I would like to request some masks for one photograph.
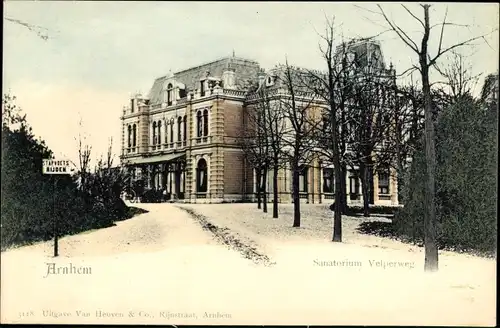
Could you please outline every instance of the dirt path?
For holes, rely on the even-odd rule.
[[[131,253],[146,253],[160,251],[170,247],[176,247],[202,245],[216,245],[210,233],[204,231],[183,211],[170,204],[139,204],[139,206],[150,211],[128,220],[116,222],[116,225],[108,228],[90,231],[71,236],[62,237],[59,241],[59,253],[61,257],[90,256],[107,256]],[[48,241],[8,251],[6,255],[21,253],[40,254],[51,256],[53,252],[53,241]]]

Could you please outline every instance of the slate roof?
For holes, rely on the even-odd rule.
[[[235,71],[235,82],[238,89],[246,89],[252,82],[257,80],[257,75],[260,70],[260,66],[258,62],[252,60],[236,57],[227,57],[198,66],[177,72],[173,74],[173,78],[176,83],[181,83],[185,85],[187,91],[191,91],[197,89],[199,85],[200,78],[206,76],[206,72],[209,72],[210,76],[220,78],[223,72],[230,68]],[[161,94],[163,91],[165,82],[172,78],[172,76],[164,76],[156,79],[153,84],[148,96],[150,100],[149,104],[157,104],[161,102]]]

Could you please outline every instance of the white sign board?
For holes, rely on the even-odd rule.
[[[71,174],[75,171],[73,166],[71,162],[67,160],[63,159],[44,159],[43,162],[43,166],[42,170],[43,174]]]

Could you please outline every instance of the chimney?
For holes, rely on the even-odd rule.
[[[262,69],[261,69],[258,74],[259,87],[262,87],[260,86],[264,85],[265,79],[266,78],[266,74],[264,70]]]
[[[235,76],[235,70],[229,66],[225,69],[225,70],[222,75],[222,78],[223,88],[228,89],[235,89],[236,85]]]

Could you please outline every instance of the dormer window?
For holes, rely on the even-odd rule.
[[[173,99],[173,86],[170,82],[167,87],[167,106],[168,106],[172,105]]]
[[[274,83],[274,78],[272,76],[268,76],[266,79],[266,86],[272,86]]]
[[[201,80],[203,81],[200,81],[200,95],[201,97],[205,96],[205,80]]]

